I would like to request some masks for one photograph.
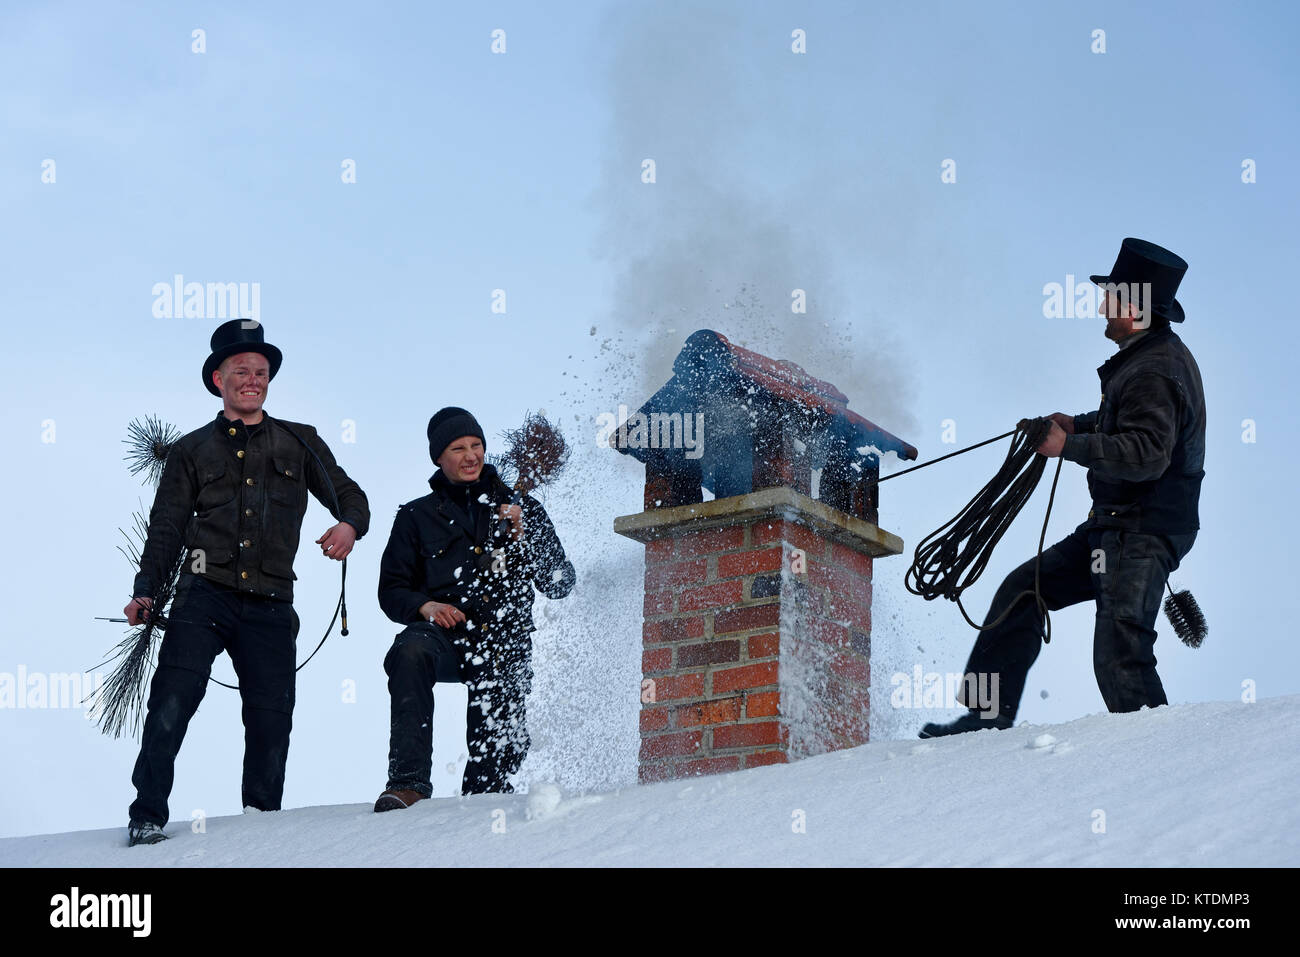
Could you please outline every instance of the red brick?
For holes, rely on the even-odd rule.
[[[714,617],[714,634],[776,626],[779,622],[780,608],[778,603],[772,602],[765,604],[733,609],[716,613]]]
[[[704,672],[686,674],[666,676],[654,679],[655,683],[655,701],[661,701],[698,697],[702,697],[704,693]]]
[[[779,707],[780,693],[775,691],[768,692],[752,692],[746,695],[745,708],[745,717],[749,718],[764,717],[776,717],[779,713]]]
[[[741,747],[750,747],[779,744],[780,738],[780,724],[775,721],[762,722],[721,726],[713,729],[713,748],[718,749]]]
[[[744,755],[744,767],[748,768],[779,763],[788,763],[786,752],[779,750],[764,750]]]
[[[836,621],[814,618],[808,622],[807,631],[808,637],[816,643],[833,648],[850,648],[850,635],[848,627]]]
[[[864,701],[860,702],[850,702],[847,706],[829,710],[827,714],[826,726],[834,739],[837,747],[852,747],[865,742],[867,738],[867,726],[868,720]],[[852,704],[859,704],[859,708],[853,708]]]
[[[643,614],[647,617],[673,612],[673,594],[668,591],[661,591],[651,592],[647,591],[644,596],[643,603]]]
[[[869,720],[869,687],[865,685],[858,686],[850,682],[842,681],[838,683],[833,679],[827,683],[828,689],[825,695],[824,705],[828,726],[842,734],[847,729],[863,725]]]
[[[640,759],[644,761],[673,756],[694,755],[697,751],[702,740],[702,731],[690,731],[655,735],[642,738],[640,750]]]
[[[648,649],[643,651],[642,668],[643,674],[648,674],[670,670],[672,666],[672,648],[660,648],[658,649]]]
[[[747,639],[747,657],[751,660],[776,656],[779,652],[779,633],[770,633],[753,636]]]
[[[827,587],[833,595],[838,594],[849,595],[857,593],[862,584],[862,580],[847,569],[824,561],[809,561],[808,566],[808,580],[811,585]]]
[[[679,646],[677,650],[677,661],[680,668],[696,667],[725,662],[739,662],[740,642],[735,640],[729,641],[717,641]]]
[[[679,772],[678,777],[694,776],[735,771],[740,769],[740,755],[728,755],[680,762],[675,767]]]
[[[646,592],[657,591],[702,582],[707,578],[707,558],[690,561],[675,562],[646,567],[645,588]]]
[[[685,612],[711,608],[725,607],[740,603],[743,597],[743,581],[734,580],[695,588],[686,589],[681,592],[679,599],[679,610]]]
[[[870,632],[870,606],[851,597],[842,595],[832,595],[828,601],[826,609],[828,616],[839,621],[847,621],[850,627],[857,630],[866,632]]]
[[[831,668],[833,672],[851,680],[869,687],[870,681],[868,665],[862,658],[854,654],[838,652],[831,656]]]
[[[645,784],[674,779],[678,777],[676,764],[668,763],[657,763],[653,764],[641,764],[638,769],[638,782]]]
[[[741,715],[742,697],[736,696],[730,698],[714,700],[673,708],[673,716],[677,727],[682,728],[739,721]]]
[[[835,542],[832,547],[831,560],[834,564],[850,569],[857,574],[870,579],[872,574],[872,558],[862,553]]]
[[[803,550],[812,558],[817,558],[825,553],[826,539],[817,534],[805,526],[792,522],[772,522],[770,523],[759,523],[754,526],[751,535],[751,541],[755,546],[774,541],[789,542],[792,546]]]
[[[669,709],[662,707],[654,707],[652,708],[644,708],[640,713],[640,731],[644,734],[650,732],[659,731],[667,728],[668,724]]]
[[[671,561],[674,553],[674,541],[669,538],[652,540],[646,544],[646,562],[647,566]]]
[[[861,703],[852,688],[852,683],[847,681],[842,673],[831,671],[828,676],[818,703],[831,715],[842,714],[854,708],[854,706]]]
[[[719,694],[740,689],[758,688],[776,684],[778,679],[778,662],[770,662],[733,668],[714,670],[712,677],[712,694]]]
[[[719,556],[717,560],[717,578],[724,579],[745,575],[774,571],[781,567],[782,557],[782,548],[778,546],[764,548],[733,553]]]
[[[676,539],[677,544],[675,554],[679,557],[690,557],[715,552],[731,550],[741,547],[744,541],[744,529],[741,525],[712,528],[682,535]]]
[[[647,644],[688,640],[702,637],[704,633],[704,616],[690,616],[643,623],[643,641]]]
[[[846,736],[843,747],[856,747],[869,742],[869,729],[867,721],[863,720],[856,725]]]

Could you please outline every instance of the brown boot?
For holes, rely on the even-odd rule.
[[[381,794],[374,807],[374,812],[382,812],[397,809],[404,809],[409,807],[420,800],[426,799],[426,796],[414,790],[404,789],[388,789]]]

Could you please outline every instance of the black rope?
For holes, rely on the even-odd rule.
[[[1033,596],[1045,623],[1044,642],[1050,642],[1050,616],[1040,590],[1041,554],[1063,460],[1058,460],[1035,561],[1035,586],[1018,594],[996,620],[981,627],[970,618],[961,602],[961,593],[976,582],[985,569],[994,549],[1036,489],[1045,469],[1047,459],[1036,451],[1048,435],[1053,423],[1049,418],[1022,419],[1015,430],[943,457],[948,458],[1008,436],[1015,436],[999,471],[954,518],[925,538],[915,549],[913,562],[905,576],[906,588],[927,600],[943,597],[956,602],[965,620],[980,632],[1000,624],[1025,595]]]
[[[944,455],[936,459],[871,480],[863,484],[870,486],[929,466],[953,457],[973,450],[1016,434],[1018,430],[1014,429],[1005,433],[988,439],[971,446]]]

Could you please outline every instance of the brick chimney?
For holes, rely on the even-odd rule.
[[[848,397],[795,365],[739,348],[714,331],[693,333],[674,362],[674,376],[616,431],[611,444],[646,464],[644,512],[615,518],[614,531],[646,544],[640,781],[649,782],[786,761],[864,743],[869,737],[872,564],[876,557],[902,553],[903,542],[877,526],[879,454],[887,451],[914,460],[916,449],[847,408]]]

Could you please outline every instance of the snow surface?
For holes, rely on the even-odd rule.
[[[534,784],[531,793],[428,800],[408,810],[375,815],[366,803],[208,819],[205,833],[195,833],[187,820],[169,824],[170,840],[150,847],[125,848],[125,828],[0,839],[0,866],[363,866],[552,865],[708,866],[815,865],[1295,866],[1300,863],[1300,767],[1293,736],[1300,723],[1300,695],[1248,703],[1216,702],[1181,705],[1124,715],[1096,714],[1051,727],[1029,725],[925,741],[882,741],[785,765],[591,794],[564,794],[552,784]]]

